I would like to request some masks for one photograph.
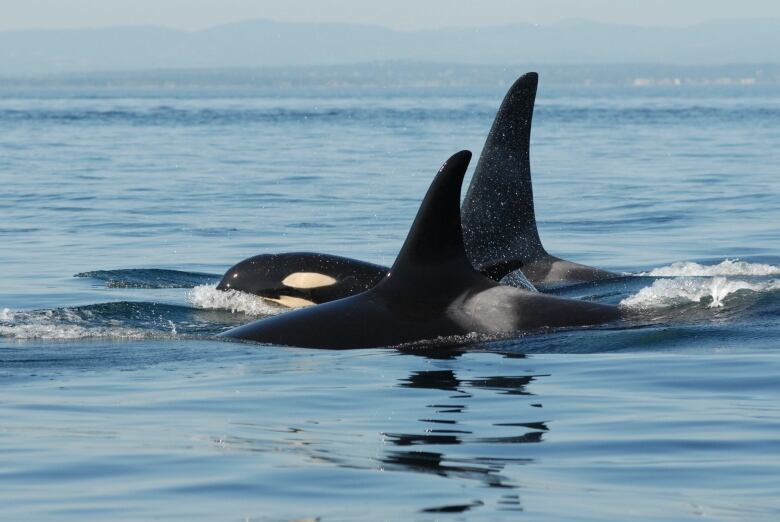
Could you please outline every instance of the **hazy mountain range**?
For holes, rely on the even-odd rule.
[[[780,19],[711,22],[684,28],[622,26],[583,21],[572,21],[549,25],[510,25],[486,28],[458,28],[404,32],[381,27],[341,24],[307,24],[254,21],[235,23],[192,32],[156,27],[123,27],[63,30],[21,30],[0,32],[0,75],[6,77],[101,71],[131,71],[157,69],[240,68],[313,66],[396,61],[443,62],[485,66],[522,64],[532,67],[548,64],[656,64],[708,66],[722,64],[777,63],[780,46]]]

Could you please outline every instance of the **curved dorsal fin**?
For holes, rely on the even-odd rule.
[[[460,211],[460,194],[463,179],[471,157],[471,152],[464,150],[453,155],[442,165],[432,183],[420,207],[407,237],[389,274],[394,280],[408,276],[417,277],[422,272],[428,273],[440,271],[441,265],[448,265],[447,273],[451,273],[452,268],[462,265],[461,269],[474,274],[474,270],[469,261],[464,247]]]
[[[530,261],[547,255],[540,241],[535,218],[531,183],[529,150],[531,125],[538,80],[538,75],[532,72],[522,76],[512,85],[505,97],[498,112],[477,165],[462,207],[463,233],[469,257],[476,268],[481,270],[513,259]]]

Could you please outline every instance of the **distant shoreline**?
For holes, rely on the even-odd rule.
[[[88,29],[0,31],[0,76],[13,77],[82,72],[190,69],[275,68],[340,66],[350,68],[351,64],[384,63],[468,64],[476,68],[504,66],[508,64],[527,64],[526,69],[546,68],[554,71],[559,63],[587,68],[594,64],[611,64],[618,67],[639,63],[653,68],[660,64],[673,64],[679,69],[661,78],[685,81],[680,71],[732,64],[741,68],[748,64],[777,63],[780,44],[780,18],[716,20],[685,27],[645,27],[576,20],[545,25],[513,24],[485,27],[467,27],[409,31],[399,31],[377,26],[346,24],[277,22],[266,20],[252,20],[216,26],[196,31],[184,31],[152,26],[110,27]],[[722,77],[739,81],[748,77],[740,73]],[[634,75],[648,81],[647,75]]]
[[[0,75],[0,90],[31,89],[146,89],[163,90],[225,88],[241,90],[274,89],[382,89],[405,88],[426,89],[457,88],[505,88],[522,72],[533,70],[539,71],[546,85],[558,85],[644,87],[661,86],[735,86],[780,85],[780,63],[742,64],[711,66],[658,65],[636,64],[547,65],[536,67],[529,65],[482,66],[462,64],[408,62],[378,62],[347,65],[247,68],[194,68],[91,72],[73,72],[42,75]]]

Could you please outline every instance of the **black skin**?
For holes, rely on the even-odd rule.
[[[622,315],[617,307],[551,296],[499,284],[476,271],[467,256],[463,240],[459,204],[462,181],[471,156],[470,152],[463,151],[451,157],[440,169],[423,201],[405,242],[390,272],[375,287],[357,295],[267,318],[227,331],[222,336],[264,343],[302,347],[340,349],[390,346],[472,333],[488,335],[508,335],[544,327],[565,327],[598,324],[618,319]]]
[[[497,282],[512,272],[520,270],[534,286],[543,291],[561,286],[614,278],[622,275],[560,259],[547,253],[542,244],[538,233],[534,210],[530,163],[530,134],[538,80],[537,73],[527,73],[518,79],[508,91],[497,113],[461,208],[464,239],[468,256],[473,266],[484,275]],[[265,297],[276,298],[282,295],[301,298],[314,303],[321,303],[359,293],[377,284],[389,269],[361,261],[327,254],[305,253],[286,253],[255,256],[239,263],[228,270],[218,288],[238,290]],[[338,282],[328,287],[306,290],[288,288],[280,282],[293,272],[317,272],[333,277]]]
[[[374,286],[386,275],[389,268],[357,260],[326,254],[300,252],[300,253],[267,254],[255,256],[240,262],[229,269],[216,288],[222,290],[238,290],[273,299],[289,296],[317,303],[322,303],[363,292]],[[298,272],[314,272],[334,278],[336,282],[331,285],[309,288],[298,288],[287,286],[283,282],[289,275]]]
[[[517,80],[507,93],[493,123],[461,208],[465,244],[472,264],[479,270],[500,267],[511,269],[520,268],[527,278],[538,288],[590,282],[618,277],[623,275],[564,260],[549,254],[543,246],[538,233],[534,207],[530,162],[530,136],[538,79],[537,73],[528,73]],[[502,274],[500,268],[495,273]]]
[[[288,296],[320,304],[363,292],[375,286],[390,271],[388,267],[365,262],[359,260],[327,254],[304,252],[293,252],[277,254],[263,254],[246,259],[235,265],[227,271],[216,288],[223,291],[238,290],[271,299],[278,299]],[[289,286],[283,283],[286,277],[296,272],[313,272],[331,277],[337,281],[331,285],[309,288],[298,288]],[[519,268],[519,263],[505,262],[479,270],[486,277],[498,281],[508,273]]]

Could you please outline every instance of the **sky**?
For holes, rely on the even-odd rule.
[[[294,22],[336,22],[377,25],[403,30],[414,30],[445,27],[472,27],[519,23],[548,24],[569,19],[583,19],[609,23],[651,26],[686,26],[714,19],[757,18],[780,18],[780,2],[775,0],[455,0],[386,0],[378,3],[361,0],[17,0],[0,0],[0,30],[35,28],[75,28],[129,25],[154,25],[189,30],[195,30],[220,24],[251,19],[265,19]]]

